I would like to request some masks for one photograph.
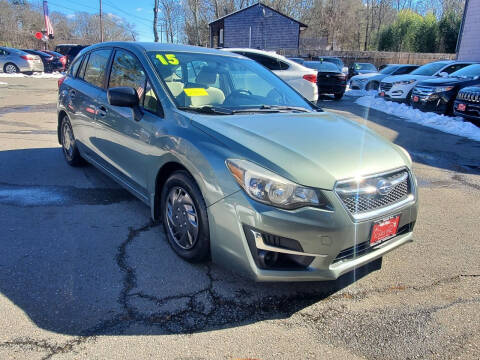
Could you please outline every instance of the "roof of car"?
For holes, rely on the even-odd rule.
[[[135,49],[139,51],[161,51],[184,52],[200,53],[207,54],[224,55],[236,57],[240,55],[224,53],[225,52],[210,48],[196,46],[175,44],[152,42],[104,42],[102,43],[94,44],[83,50],[83,51],[87,51],[99,47],[104,47],[108,46],[115,47],[122,47],[128,49]]]
[[[224,48],[223,47],[222,52],[246,52],[259,54],[275,58],[283,61],[291,66],[298,68],[298,69],[305,68],[302,64],[298,63],[293,60],[288,58],[273,51],[268,51],[256,49],[248,48]]]

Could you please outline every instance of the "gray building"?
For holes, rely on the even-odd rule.
[[[466,0],[465,6],[465,10],[458,42],[457,45],[457,56],[458,60],[480,61],[480,0]]]
[[[298,49],[300,38],[300,32],[308,27],[306,25],[271,8],[260,2],[215,20],[209,24],[210,30],[210,47],[242,47],[268,50],[291,49]]]

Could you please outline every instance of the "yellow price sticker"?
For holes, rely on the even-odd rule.
[[[167,54],[161,55],[163,54],[157,54],[156,57],[163,65],[179,65],[179,61],[174,54]]]
[[[199,96],[208,96],[206,89],[202,88],[188,88],[184,89],[185,94],[190,97]]]

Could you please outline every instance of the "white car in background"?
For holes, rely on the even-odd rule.
[[[426,64],[417,68],[417,69],[408,74],[404,75],[390,76],[386,77],[381,81],[379,89],[379,95],[389,100],[402,102],[404,101],[409,102],[413,89],[418,82],[421,81],[438,77],[445,77],[454,72],[474,63],[473,62],[447,61],[438,61]]]
[[[394,64],[388,64],[382,68],[379,72],[368,73],[354,76],[350,79],[350,84],[349,82],[350,89],[357,90],[378,90],[381,81],[388,76],[405,74],[409,73],[418,68],[418,65]]]
[[[236,53],[247,57],[256,61],[273,72],[292,87],[300,93],[303,97],[312,102],[318,101],[317,71],[306,67],[281,55],[271,52],[247,48],[226,48],[222,50]]]

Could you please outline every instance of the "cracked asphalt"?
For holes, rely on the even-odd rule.
[[[325,97],[319,102],[323,107],[367,126],[407,149],[414,159],[414,170],[419,180],[420,212],[415,231],[415,241],[385,256],[383,260],[349,274],[335,282],[275,284],[256,284],[213,264],[189,264],[176,257],[166,241],[161,225],[150,220],[148,208],[93,167],[71,168],[65,163],[56,139],[56,79],[3,78],[9,84],[0,88],[0,320],[0,359],[240,359],[479,359],[480,349],[480,143],[440,132],[357,106],[347,98],[337,103]]]

